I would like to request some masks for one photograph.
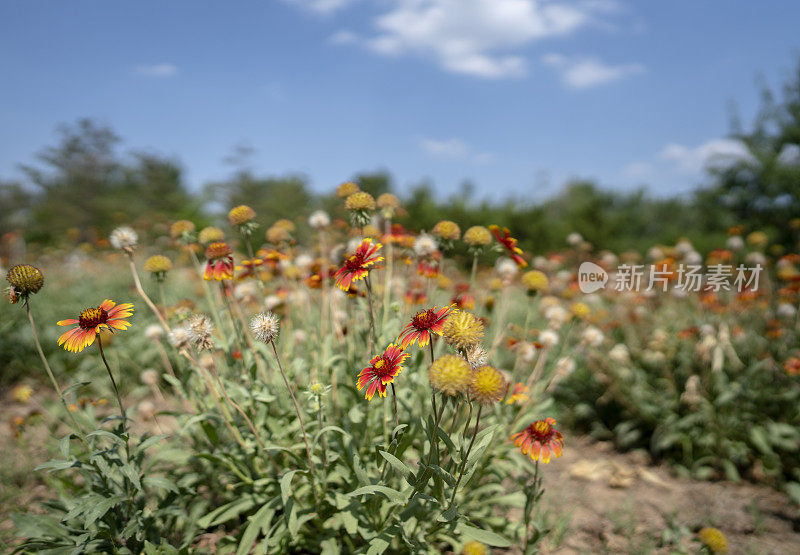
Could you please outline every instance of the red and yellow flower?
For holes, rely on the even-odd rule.
[[[500,243],[506,248],[509,253],[509,255],[519,267],[527,267],[528,263],[522,257],[523,251],[517,245],[518,240],[510,236],[510,231],[504,227],[501,234],[500,228],[496,225],[490,225],[489,229]]]
[[[549,417],[544,420],[537,420],[531,424],[522,431],[511,436],[511,438],[514,443],[515,447],[519,447],[523,455],[529,456],[534,461],[538,461],[541,457],[542,463],[549,463],[553,454],[557,458],[561,456],[564,442],[562,434],[553,427],[556,425],[555,419]]]
[[[63,346],[68,352],[80,352],[92,344],[99,333],[105,331],[125,330],[131,325],[126,319],[133,314],[133,303],[125,303],[118,305],[112,300],[106,299],[100,306],[86,309],[82,311],[78,319],[67,319],[56,322],[60,326],[78,325],[60,336],[57,343]]]
[[[430,343],[432,333],[441,335],[443,330],[444,324],[453,308],[450,306],[439,309],[439,311],[436,306],[419,312],[414,316],[409,324],[404,327],[400,334],[398,340],[400,340],[402,349],[405,349],[416,341],[421,349]]]
[[[404,352],[402,348],[390,344],[383,353],[374,357],[369,361],[369,365],[360,372],[357,379],[357,387],[360,391],[366,387],[365,400],[371,400],[377,390],[381,397],[386,397],[387,385],[393,383],[396,376],[401,372],[403,363],[410,355]]]
[[[211,243],[207,248],[205,255],[207,259],[207,263],[203,277],[206,281],[214,280],[220,281],[233,279],[234,271],[233,257],[232,256],[233,252],[230,246],[224,242],[219,241]]]
[[[377,253],[382,247],[381,243],[374,242],[369,238],[365,238],[353,254],[348,256],[344,264],[335,274],[337,287],[344,291],[349,290],[353,281],[364,279],[368,275],[371,266],[385,259],[381,256],[377,256]]]

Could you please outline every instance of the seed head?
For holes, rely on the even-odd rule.
[[[698,537],[703,544],[714,554],[723,554],[728,552],[728,544],[727,539],[723,533],[719,529],[710,527],[702,528],[698,533]]]
[[[337,197],[342,198],[348,197],[353,194],[361,190],[358,185],[352,182],[345,182],[337,187],[336,194]]]
[[[472,369],[469,364],[464,358],[450,354],[446,354],[436,359],[429,369],[429,377],[431,385],[434,389],[446,395],[455,396],[466,391],[469,386],[472,376]]]
[[[266,343],[274,341],[278,336],[280,329],[280,321],[277,315],[271,312],[256,314],[250,321],[250,327],[254,337],[260,341]]]
[[[549,287],[548,277],[542,272],[537,270],[531,270],[524,273],[521,279],[521,282],[528,292],[538,292],[547,291]]]
[[[186,238],[193,234],[196,228],[195,224],[188,220],[178,220],[171,225],[170,229],[170,233],[171,237],[175,239],[182,238]]]
[[[209,226],[204,228],[200,231],[198,236],[198,240],[201,244],[206,245],[216,242],[224,240],[224,232],[220,229],[216,227]]]
[[[362,191],[358,191],[348,196],[345,202],[345,209],[352,211],[370,211],[375,209],[375,201],[371,194]]]
[[[14,299],[21,297],[25,299],[31,294],[35,294],[42,288],[44,281],[42,272],[37,268],[31,265],[24,264],[11,267],[6,276],[7,281],[11,284],[12,292],[12,302],[16,302]]]
[[[463,240],[464,242],[473,247],[481,247],[489,245],[493,240],[491,232],[485,226],[472,226],[464,233]]]
[[[482,322],[472,313],[465,311],[454,311],[448,318],[444,325],[442,334],[448,344],[457,349],[464,350],[471,348],[480,342],[484,334],[484,327]]]
[[[173,266],[171,260],[165,256],[161,255],[154,255],[147,259],[144,266],[145,271],[154,274],[164,274],[172,269]]]
[[[231,226],[238,226],[249,222],[255,218],[256,214],[252,208],[246,205],[240,205],[230,209],[228,216],[229,222]]]
[[[130,251],[137,245],[138,239],[137,233],[130,227],[126,226],[116,228],[112,231],[109,238],[112,245],[115,249]]]
[[[321,210],[317,210],[309,216],[309,224],[312,228],[316,229],[320,229],[326,227],[330,224],[330,217],[325,211]]]
[[[213,348],[213,340],[212,335],[214,328],[213,324],[209,318],[203,314],[198,314],[191,317],[188,321],[186,327],[188,338],[199,350],[209,350]]]
[[[496,369],[490,366],[483,366],[474,371],[470,385],[469,390],[471,398],[484,405],[493,405],[500,401],[505,395],[508,389],[508,385],[502,373]]]
[[[460,239],[461,233],[459,226],[454,222],[447,220],[442,220],[435,225],[432,230],[433,235],[435,235],[445,240],[454,241]]]

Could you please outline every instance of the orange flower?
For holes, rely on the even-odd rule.
[[[516,383],[513,387],[512,394],[506,402],[506,404],[512,404],[517,403],[522,404],[529,399],[527,393],[529,388],[522,383]]]
[[[490,225],[489,230],[493,233],[495,237],[508,251],[510,256],[519,267],[527,267],[528,263],[522,258],[523,251],[517,246],[517,239],[511,237],[508,228],[503,227],[501,236],[500,229],[497,225]]]
[[[232,254],[233,252],[230,246],[224,242],[214,242],[209,245],[206,251],[207,264],[203,276],[204,280],[208,281],[213,280],[220,281],[233,279],[234,268]]]
[[[380,243],[373,244],[372,239],[365,238],[353,254],[347,257],[344,264],[336,273],[336,284],[342,291],[348,291],[353,281],[364,279],[368,274],[371,266],[378,262],[382,261],[384,258],[375,254],[383,247]]]
[[[57,322],[58,326],[67,326],[77,324],[78,326],[69,330],[60,336],[57,343],[64,346],[65,350],[72,352],[80,352],[93,343],[97,334],[103,331],[125,330],[131,325],[126,319],[133,314],[133,303],[125,303],[118,305],[113,301],[106,299],[99,307],[89,308],[82,311],[78,319],[68,319]]]
[[[434,307],[417,313],[409,324],[402,330],[398,339],[401,340],[401,348],[405,349],[416,341],[421,349],[430,343],[432,333],[442,334],[444,323],[452,310],[452,307],[445,307],[437,311],[435,305]]]
[[[556,423],[555,419],[549,417],[544,420],[539,420],[532,423],[522,431],[511,436],[511,438],[514,443],[515,447],[519,447],[523,455],[529,455],[533,461],[538,461],[541,456],[542,463],[549,463],[551,459],[551,454],[557,458],[562,455],[563,441],[562,434],[554,428]]]
[[[402,348],[397,347],[393,344],[390,344],[383,353],[372,358],[369,362],[369,366],[365,367],[359,374],[357,380],[357,388],[360,390],[366,387],[365,400],[371,400],[377,390],[381,397],[386,397],[387,385],[393,383],[396,376],[401,372],[403,363],[410,355],[404,352]]]

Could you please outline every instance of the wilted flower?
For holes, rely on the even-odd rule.
[[[360,371],[357,380],[357,388],[362,391],[366,386],[365,399],[371,400],[377,390],[381,398],[386,396],[387,385],[393,383],[396,376],[401,373],[403,361],[411,355],[406,353],[400,348],[391,343],[383,353],[374,357],[369,361],[369,365]]]
[[[534,461],[540,460],[544,463],[549,463],[551,459],[551,454],[558,458],[562,455],[563,443],[563,435],[554,427],[556,423],[555,419],[549,417],[544,420],[537,420],[531,424],[522,431],[511,436],[511,440],[514,442],[515,447],[519,447],[523,455],[529,456]]]
[[[466,350],[465,356],[470,365],[474,369],[486,365],[488,358],[488,352],[480,345],[474,345]]]
[[[471,366],[464,358],[450,354],[444,354],[432,363],[429,369],[429,377],[431,385],[433,389],[449,396],[454,396],[466,392],[470,384],[473,372]]]
[[[260,313],[253,317],[250,322],[250,327],[254,337],[260,341],[266,343],[270,343],[278,336],[280,329],[280,321],[277,315],[271,312]]]
[[[187,321],[186,328],[186,332],[189,340],[200,350],[209,350],[213,348],[213,342],[212,335],[214,326],[210,319],[205,314],[198,314],[193,316]]]
[[[137,233],[130,227],[126,226],[116,228],[112,231],[109,238],[112,246],[117,249],[121,250],[130,251],[137,245],[138,239]]]
[[[180,327],[172,329],[168,336],[168,340],[171,345],[179,351],[188,347],[190,343],[190,339],[188,331],[185,327]]]
[[[483,405],[493,405],[500,401],[506,394],[508,387],[506,380],[500,371],[491,366],[482,366],[473,371],[472,378],[469,387],[470,398]]]
[[[470,312],[459,310],[451,312],[443,327],[442,334],[449,345],[461,350],[465,350],[479,343],[483,337],[484,333],[484,328],[483,324],[475,315]]]

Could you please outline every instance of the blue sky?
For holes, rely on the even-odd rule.
[[[739,146],[724,138],[729,130],[729,102],[735,101],[746,123],[750,121],[758,104],[757,74],[776,88],[791,76],[800,54],[800,2],[577,0],[260,0],[217,2],[196,1],[0,0],[0,178],[20,177],[17,164],[31,161],[35,152],[55,141],[55,125],[91,116],[114,127],[128,149],[147,149],[179,158],[186,170],[187,183],[194,188],[232,172],[223,160],[240,143],[255,149],[249,164],[258,174],[306,173],[317,191],[329,189],[361,170],[391,170],[400,193],[424,179],[433,182],[442,194],[454,193],[465,178],[473,181],[480,197],[541,198],[555,192],[570,177],[596,178],[604,186],[624,189],[647,183],[655,194],[681,194],[703,180],[702,166],[717,154],[737,154]]]

